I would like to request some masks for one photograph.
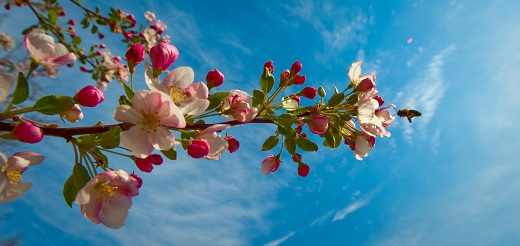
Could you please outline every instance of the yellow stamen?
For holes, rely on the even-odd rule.
[[[109,184],[103,183],[98,183],[95,187],[95,188],[99,193],[98,200],[103,200],[101,199],[105,198],[105,202],[110,202],[115,196],[115,190],[119,188],[118,187],[107,185]]]
[[[185,96],[183,89],[178,86],[170,86],[170,96],[174,102],[179,100],[184,99],[186,98],[186,94]]]
[[[142,113],[141,118],[138,122],[138,124],[143,126],[147,128],[149,133],[149,130],[155,131],[160,122],[158,112],[155,112],[147,114],[143,114]]]
[[[17,171],[12,171],[8,173],[7,172],[7,176],[9,180],[9,181],[12,185],[16,185],[22,178],[22,174],[21,170],[15,170]]]

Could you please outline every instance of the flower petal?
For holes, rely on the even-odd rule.
[[[15,78],[13,74],[0,74],[0,104],[2,104],[8,97],[10,93],[10,91],[15,82]]]
[[[219,160],[222,153],[226,151],[228,149],[229,145],[226,139],[223,138],[219,135],[215,133],[211,133],[213,134],[207,134],[201,135],[201,137],[200,138],[205,140],[209,143],[210,147],[210,151],[208,155],[204,157],[205,159],[212,160]]]
[[[114,114],[114,119],[120,122],[125,122],[133,124],[137,124],[137,123],[140,119],[141,115],[135,110],[129,106],[127,105],[120,105],[116,107]]]
[[[128,214],[128,210],[132,204],[130,197],[120,195],[113,199],[109,202],[105,202],[101,208],[99,215],[99,219],[102,224],[110,228],[114,229],[118,229],[125,225],[126,221],[126,218]]]
[[[161,84],[158,78],[155,78],[153,74],[153,70],[150,68],[149,64],[145,62],[145,82],[152,91],[161,91],[168,94],[170,90],[166,90]]]
[[[13,201],[24,194],[25,193],[32,187],[32,183],[30,183],[18,182],[16,185],[9,187],[9,184],[5,189],[0,191],[0,202],[9,202]]]
[[[29,161],[30,162],[29,165],[31,166],[36,165],[42,162],[45,158],[43,155],[30,151],[24,151],[22,152],[18,152],[13,155],[14,156],[18,156],[23,158]]]
[[[150,142],[148,135],[147,130],[140,126],[136,125],[130,129],[122,132],[120,138],[122,143],[126,148],[130,149],[135,157],[141,158],[145,158],[154,150],[153,146]]]
[[[194,73],[191,67],[183,66],[175,69],[168,73],[168,74],[164,79],[162,83],[162,84],[165,88],[169,88],[172,86],[177,86],[181,88],[182,89],[184,89],[194,82]]]
[[[7,168],[4,170],[6,173],[14,171],[22,170],[28,167],[30,163],[30,161],[19,156],[12,156],[8,158],[7,163]]]
[[[197,115],[205,111],[208,107],[210,103],[209,100],[205,99],[197,99],[193,101],[181,108],[181,111],[183,115]]]
[[[47,60],[48,64],[52,66],[60,66],[72,63],[75,61],[76,61],[76,57],[74,53],[71,52],[65,55],[54,58],[51,58]]]
[[[173,145],[175,138],[171,132],[166,128],[161,126],[160,126],[155,129],[155,131],[148,134],[149,140],[149,141],[155,149],[162,150],[166,150],[170,149]]]
[[[34,29],[27,33],[24,37],[24,45],[26,49],[30,52],[32,56],[38,60],[43,61],[49,58],[52,58],[55,53],[54,39],[50,36],[45,34],[45,32],[41,29]]]

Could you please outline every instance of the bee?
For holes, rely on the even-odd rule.
[[[418,117],[422,115],[422,114],[420,111],[412,109],[401,109],[397,111],[397,115],[400,117],[405,117],[408,119],[409,123],[412,123],[412,118],[414,117]]]

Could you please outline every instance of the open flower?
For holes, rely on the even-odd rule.
[[[209,153],[203,158],[210,160],[219,160],[222,153],[228,149],[229,145],[228,141],[220,135],[216,133],[219,132],[230,127],[230,125],[226,124],[216,124],[203,130],[199,136],[200,140],[206,140],[209,145]]]
[[[254,119],[257,113],[257,109],[252,107],[252,97],[245,92],[238,90],[233,90],[229,92],[228,97],[224,100],[223,107],[225,111],[225,116],[227,120],[236,120],[242,123],[248,122]]]
[[[32,183],[28,183],[20,182],[22,178],[22,174],[27,168],[29,166],[35,165],[41,163],[45,158],[41,155],[33,152],[27,151],[19,152],[8,158],[0,151],[0,202],[9,202],[14,200],[21,196],[32,187]]]
[[[76,199],[76,203],[80,205],[82,214],[89,220],[94,223],[98,224],[100,223],[110,228],[115,229],[121,228],[126,222],[128,211],[132,204],[132,197],[138,196],[140,183],[134,176],[130,175],[123,170],[116,170],[114,171],[107,171],[99,174],[92,178],[78,193]]]
[[[64,45],[60,43],[54,43],[54,38],[48,35],[41,29],[33,29],[24,36],[24,45],[26,49],[30,52],[33,57],[41,63],[52,67],[65,65],[73,62],[77,59],[74,53],[68,51]]]
[[[196,115],[205,111],[209,105],[208,94],[208,87],[202,82],[193,83],[194,79],[194,71],[189,67],[185,66],[176,68],[167,74],[161,83],[158,79],[154,77],[152,71],[147,64],[145,67],[145,76],[146,82],[152,91],[160,91],[170,96],[174,102],[181,110],[184,115]]]
[[[184,128],[186,124],[185,120],[181,112],[173,102],[166,94],[156,91],[148,91],[144,90],[138,92],[133,96],[132,101],[133,108],[126,105],[119,105],[115,110],[114,117],[117,121],[130,123],[135,125],[128,130],[121,133],[121,143],[126,147],[132,151],[133,155],[139,158],[145,158],[152,152],[154,148],[160,150],[168,150],[173,146],[175,138],[171,132],[165,127]]]

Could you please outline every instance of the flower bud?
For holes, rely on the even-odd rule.
[[[95,86],[89,85],[80,90],[77,94],[77,100],[80,105],[88,107],[94,107],[100,103],[104,101],[104,96],[103,92],[96,88]]]
[[[205,140],[196,139],[191,141],[190,145],[188,146],[187,151],[188,155],[192,157],[193,158],[201,158],[209,154],[210,148],[210,147],[209,143]]]
[[[383,105],[385,101],[383,100],[381,96],[377,95],[373,97],[375,98],[374,99],[377,101],[378,101],[379,106]]]
[[[314,99],[317,93],[317,89],[313,87],[309,86],[304,88],[303,88],[301,92],[298,94],[300,94],[309,99]]]
[[[268,68],[270,73],[273,73],[274,72],[274,68],[273,61],[271,60],[269,61],[264,64],[264,68]]]
[[[75,23],[76,23],[74,19],[70,19],[68,22],[69,25],[75,25]]]
[[[269,155],[266,159],[264,159],[262,163],[261,168],[263,174],[266,175],[272,172],[275,172],[279,167],[281,162],[278,156]]]
[[[224,81],[224,76],[219,70],[215,69],[210,71],[209,71],[206,77],[206,81],[209,88],[217,87],[221,85]]]
[[[78,104],[74,104],[73,108],[72,108],[61,113],[59,114],[68,121],[72,123],[75,123],[82,119],[83,119],[83,114],[79,105]]]
[[[152,164],[157,165],[161,165],[163,163],[163,159],[161,155],[156,154],[152,154],[147,157]]]
[[[36,143],[41,141],[43,137],[43,130],[31,122],[27,121],[24,122],[19,124],[14,128],[12,134],[17,137],[19,141],[29,143]]]
[[[300,97],[294,94],[290,94],[292,95],[289,95],[289,99],[290,98],[296,101],[299,106],[301,101]]]
[[[144,58],[144,46],[141,44],[132,44],[128,50],[127,51],[125,55],[129,63],[132,62],[135,64],[142,62]]]
[[[291,74],[297,74],[301,71],[302,67],[302,64],[298,61],[297,61],[293,63],[291,67]]]
[[[289,70],[285,70],[281,72],[280,77],[280,84],[285,85],[286,81],[288,80],[290,75],[290,71]]]
[[[131,175],[130,173],[130,176],[137,180],[138,184],[136,187],[136,188],[140,188],[142,186],[143,182],[142,178],[141,178],[136,174],[132,173]]]
[[[315,134],[323,134],[327,131],[328,127],[328,118],[320,114],[316,114],[312,115],[308,124],[311,132]]]
[[[141,171],[145,172],[150,173],[154,168],[149,158],[136,158],[135,161],[136,165]]]
[[[299,176],[304,177],[308,176],[308,175],[310,171],[310,167],[306,164],[302,163],[298,165],[298,172]]]
[[[306,76],[299,75],[295,75],[294,78],[294,84],[299,85],[304,84],[305,80],[306,80]]]
[[[240,145],[239,141],[232,136],[228,136],[224,139],[226,139],[228,143],[228,149],[230,153],[234,153],[235,152],[239,149]]]
[[[152,64],[153,67],[157,70],[165,70],[171,66],[177,59],[179,53],[176,47],[170,44],[163,42],[159,42],[158,44],[150,49],[150,57]]]
[[[318,94],[320,97],[324,97],[326,96],[326,92],[324,88],[321,86],[318,88]]]

